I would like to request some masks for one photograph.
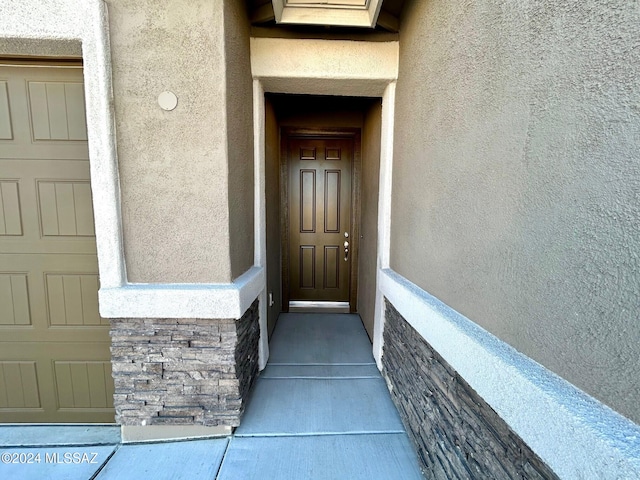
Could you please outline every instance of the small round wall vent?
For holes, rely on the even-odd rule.
[[[167,91],[163,91],[158,97],[158,104],[163,110],[170,111],[176,108],[178,101],[177,96],[173,92]]]

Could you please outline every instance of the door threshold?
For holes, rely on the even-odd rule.
[[[321,301],[289,301],[289,312],[325,313],[349,313],[350,311],[349,302]]]

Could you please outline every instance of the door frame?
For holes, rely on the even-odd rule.
[[[290,288],[289,275],[290,267],[289,244],[289,168],[287,140],[290,136],[303,137],[334,137],[351,138],[353,142],[352,174],[351,181],[351,216],[350,221],[351,243],[351,263],[349,293],[349,311],[354,314],[357,309],[358,271],[358,260],[360,232],[361,196],[361,165],[362,161],[361,148],[361,129],[349,127],[314,128],[294,127],[280,127],[280,184],[281,240],[280,244],[281,258],[282,292],[282,312],[289,312]]]

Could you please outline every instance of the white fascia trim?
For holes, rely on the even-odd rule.
[[[281,22],[282,14],[283,13],[285,0],[272,0],[272,2],[276,23],[280,23]]]
[[[387,268],[378,271],[379,288],[381,292],[407,321],[466,381],[560,478],[573,478],[624,479],[640,478],[640,426],[623,417],[491,334],[392,270]]]
[[[382,4],[382,0],[370,0],[366,7],[330,5],[327,4],[318,6],[287,4],[286,0],[272,0],[275,19],[277,24],[296,24],[342,26],[350,26],[374,28],[376,24],[380,9]]]
[[[395,115],[395,100],[396,82],[391,82],[385,90],[382,102],[381,135],[381,144],[379,182],[378,213],[377,236],[378,240],[377,277],[379,277],[380,270],[389,267],[390,249],[390,243],[393,158],[394,121]],[[373,354],[379,369],[382,368],[381,359],[384,341],[383,337],[384,325],[384,299],[379,287],[376,287],[376,294],[374,312]],[[376,278],[376,286],[381,282]]]
[[[373,29],[376,26],[383,2],[385,0],[370,0],[368,7],[369,14],[370,18],[370,23]]]
[[[109,318],[240,318],[265,288],[265,273],[262,267],[254,266],[230,284],[130,284],[113,288],[101,288],[99,292],[100,313],[102,317]]]
[[[259,369],[263,370],[266,366],[269,356],[267,312],[267,301],[266,280],[267,276],[266,239],[266,198],[265,157],[265,105],[264,90],[259,80],[253,80],[253,107],[254,129],[254,238],[254,264],[262,268],[263,274],[259,303],[259,326],[260,330],[259,351]]]
[[[282,24],[345,26],[372,28],[371,20],[371,16],[368,10],[360,9],[350,9],[302,7],[285,6],[282,12],[280,19],[277,23]]]

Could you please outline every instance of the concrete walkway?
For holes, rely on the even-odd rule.
[[[111,480],[215,479],[226,480],[249,479],[422,479],[416,456],[372,357],[370,342],[357,314],[281,314],[270,344],[271,352],[269,364],[258,379],[240,426],[231,437],[166,443],[120,444],[118,427],[78,426],[0,426],[0,479]]]

